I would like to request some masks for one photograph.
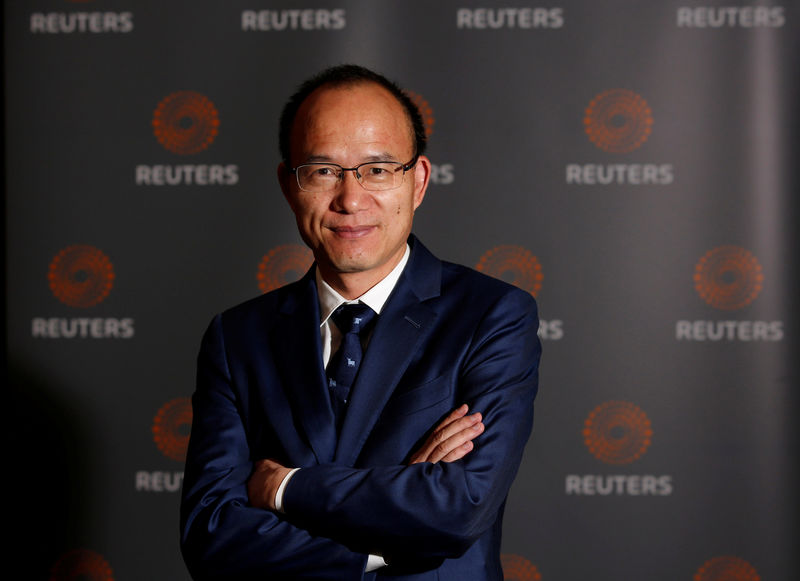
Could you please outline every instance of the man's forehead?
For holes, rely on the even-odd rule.
[[[349,96],[357,100],[365,98],[370,95],[380,95],[402,107],[397,99],[388,89],[373,81],[365,80],[338,84],[325,84],[312,91],[301,104],[301,107],[311,101],[332,95]]]
[[[414,136],[412,124],[404,107],[392,93],[376,83],[366,82],[344,86],[324,86],[317,89],[301,104],[294,122],[292,132],[293,150],[302,155],[314,155],[321,152],[309,151],[296,151],[310,145],[309,140],[319,144],[323,142],[335,143],[344,136],[355,142],[381,144],[391,140],[403,148],[414,148]]]
[[[396,97],[383,87],[375,83],[369,82],[339,86],[323,86],[311,93],[301,105],[298,111],[298,118],[305,117],[323,115],[333,110],[340,112],[348,111],[361,113],[365,115],[381,115],[389,117],[396,117],[401,121],[406,121],[408,116],[403,106]]]

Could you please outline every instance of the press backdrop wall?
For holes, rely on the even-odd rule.
[[[214,313],[300,276],[310,262],[276,182],[278,112],[298,82],[326,66],[350,61],[380,70],[414,95],[428,124],[433,178],[414,231],[441,258],[470,265],[529,290],[540,303],[544,352],[534,432],[507,506],[503,550],[506,578],[520,580],[789,580],[797,575],[797,326],[798,92],[800,8],[795,0],[557,1],[553,3],[316,0],[312,3],[284,1],[29,0],[5,2],[7,352],[11,383],[4,473],[6,528],[13,538],[8,564],[22,579],[188,579],[178,549],[178,502],[199,338]]]

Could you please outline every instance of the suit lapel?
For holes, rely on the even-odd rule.
[[[277,355],[276,361],[293,410],[294,417],[299,419],[318,463],[329,463],[333,459],[336,442],[335,424],[322,363],[319,323],[319,308],[313,267],[299,283],[299,291],[289,295],[282,305],[280,311],[283,321],[278,325],[272,338],[272,347]]]
[[[426,250],[416,239],[411,237],[412,253],[407,266],[379,317],[353,387],[345,418],[336,448],[335,462],[353,466],[386,403],[406,371],[424,338],[432,330],[437,313],[422,301],[439,295],[441,276],[441,263]]]

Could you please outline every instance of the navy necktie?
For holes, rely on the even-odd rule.
[[[363,354],[361,341],[375,314],[371,308],[361,303],[344,303],[330,316],[343,335],[338,351],[332,356],[327,369],[327,374],[332,404],[338,430],[341,426],[350,392],[360,365]]]

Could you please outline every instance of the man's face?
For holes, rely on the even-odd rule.
[[[407,172],[402,184],[393,190],[369,191],[361,187],[352,171],[345,172],[343,180],[334,190],[322,192],[307,192],[299,189],[295,176],[281,163],[278,173],[282,189],[294,213],[301,236],[313,251],[322,275],[331,284],[346,280],[355,281],[366,290],[387,275],[401,259],[411,230],[414,211],[423,200],[430,172],[430,162],[422,155],[415,168]],[[291,164],[295,167],[303,163],[324,162],[350,168],[371,161],[391,161],[407,164],[415,154],[410,123],[401,104],[385,89],[374,83],[363,83],[354,86],[335,88],[322,87],[308,97],[298,111],[291,133]]]

